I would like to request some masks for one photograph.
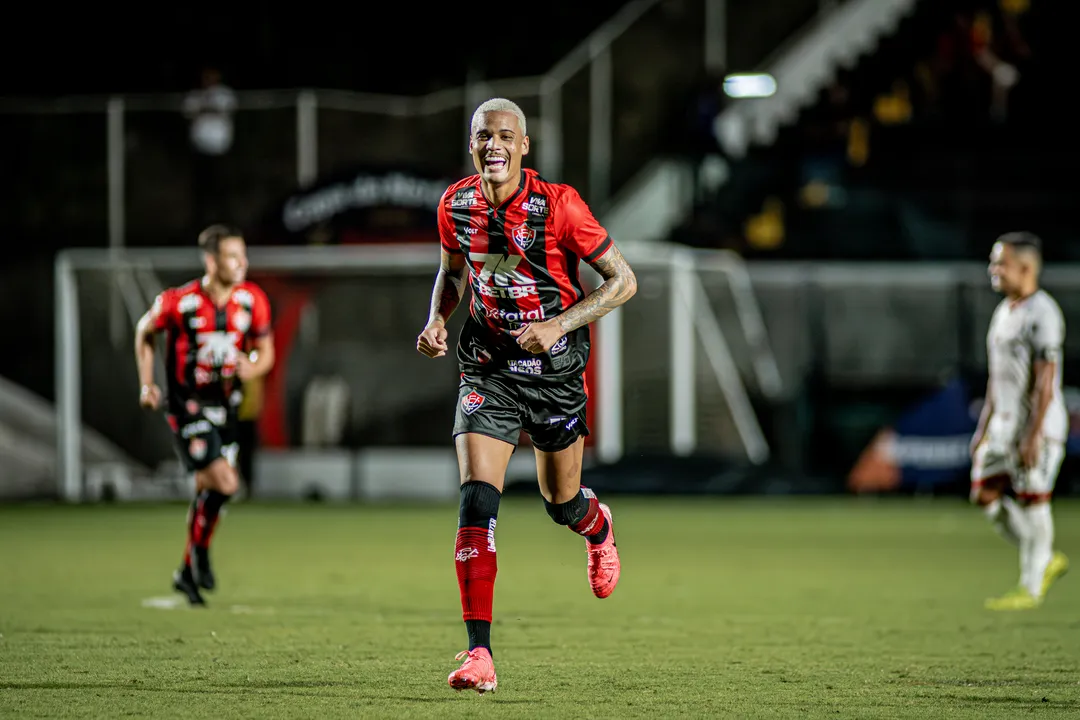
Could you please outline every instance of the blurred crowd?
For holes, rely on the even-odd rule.
[[[1032,64],[1038,59],[1025,29],[1033,0],[962,0],[947,17],[935,17],[936,31],[916,38],[898,36],[884,41],[878,52],[853,70],[841,70],[799,121],[795,139],[799,149],[798,184],[789,198],[775,193],[756,198],[750,189],[765,182],[765,173],[777,171],[740,164],[728,157],[714,130],[716,116],[733,100],[724,96],[722,74],[704,78],[688,107],[684,151],[694,163],[697,213],[689,242],[700,245],[702,235],[739,250],[769,250],[785,242],[785,204],[796,203],[802,208],[835,207],[844,203],[845,175],[866,165],[874,148],[875,128],[910,125],[997,125],[1009,123],[1018,90],[1022,90]],[[746,202],[759,211],[746,217]],[[736,171],[740,176],[734,188],[729,182]]]

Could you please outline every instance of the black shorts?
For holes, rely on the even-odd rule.
[[[234,411],[218,407],[204,407],[193,413],[185,413],[169,416],[169,423],[173,429],[178,453],[188,470],[192,472],[203,470],[219,458],[224,458],[231,466],[235,467],[238,453],[237,434],[237,419]]]
[[[522,430],[528,433],[534,447],[542,451],[555,452],[570,446],[580,437],[589,435],[586,419],[587,394],[584,377],[579,374],[548,379],[532,378],[525,380],[519,375],[508,371],[499,370],[482,373],[462,373],[453,435],[476,433],[517,445]]]

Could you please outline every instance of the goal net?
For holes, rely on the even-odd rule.
[[[266,289],[273,311],[277,366],[263,384],[257,422],[260,452],[286,453],[331,448],[347,452],[382,451],[384,458],[414,459],[432,448],[449,452],[458,374],[453,357],[434,362],[415,353],[415,339],[427,316],[431,286],[438,264],[438,246],[251,247],[249,278]],[[633,246],[623,249],[639,277],[639,293],[630,304],[599,321],[593,329],[594,351],[590,366],[589,462],[615,462],[627,455],[706,453],[763,463],[769,452],[749,399],[778,392],[778,379],[747,277],[736,257],[722,253]],[[99,496],[101,484],[123,481],[126,497],[182,497],[190,486],[163,416],[140,409],[133,353],[135,323],[162,289],[182,284],[201,274],[201,259],[195,250],[171,249],[67,250],[57,260],[57,399],[60,496],[73,501]],[[81,450],[86,427],[122,449],[122,457],[89,460]],[[466,313],[463,305],[450,325],[453,340]],[[164,387],[163,350],[159,344],[157,380]],[[600,278],[583,266],[585,283],[595,288]]]

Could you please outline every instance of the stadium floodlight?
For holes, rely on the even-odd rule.
[[[756,73],[752,74],[730,74],[725,77],[723,85],[725,94],[732,98],[742,99],[753,98],[763,98],[770,97],[776,93],[777,89],[776,79],[768,73]]]

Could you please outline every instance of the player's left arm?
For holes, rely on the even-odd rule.
[[[564,335],[597,320],[623,304],[635,294],[637,289],[636,275],[627,261],[576,191],[569,189],[555,206],[555,229],[560,243],[595,269],[603,280],[599,288],[551,320],[532,324],[510,333],[518,338],[518,344],[529,352],[538,353],[546,352]]]
[[[261,290],[252,290],[254,301],[251,310],[251,324],[248,333],[252,341],[252,348],[247,355],[241,355],[237,368],[240,379],[244,381],[264,376],[272,370],[276,359],[272,329],[269,300]]]
[[[1032,368],[1033,378],[1031,393],[1031,404],[1032,410],[1026,435],[1023,440],[1021,453],[1029,466],[1034,460],[1042,434],[1042,426],[1047,411],[1053,399],[1058,365],[1061,358],[1061,350],[1064,339],[1064,320],[1059,316],[1052,316],[1036,323],[1031,331],[1033,358]]]
[[[623,304],[636,293],[637,285],[636,275],[605,229],[600,225],[585,202],[575,190],[569,189],[555,208],[561,242],[593,268],[603,279],[602,284],[593,292],[555,318],[559,329],[564,333],[569,333],[602,317]]]
[[[1065,341],[1065,320],[1060,316],[1046,318],[1031,328],[1031,347],[1032,353],[1031,374],[1034,378],[1031,384],[1031,421],[1027,434],[1035,438],[1042,432],[1042,419],[1047,417],[1047,411],[1054,397],[1054,383],[1057,376],[1057,366],[1062,357],[1062,346]]]
[[[155,345],[157,334],[176,328],[177,294],[173,289],[166,289],[156,297],[151,307],[138,321],[135,330],[135,351],[136,365],[140,387],[139,403],[146,408],[158,410],[162,395],[161,388],[154,382],[154,370],[156,351]]]
[[[591,323],[625,303],[636,293],[637,287],[636,275],[623,255],[614,244],[610,244],[607,250],[600,256],[589,263],[603,279],[602,284],[585,298],[555,318],[562,333],[567,333]]]

